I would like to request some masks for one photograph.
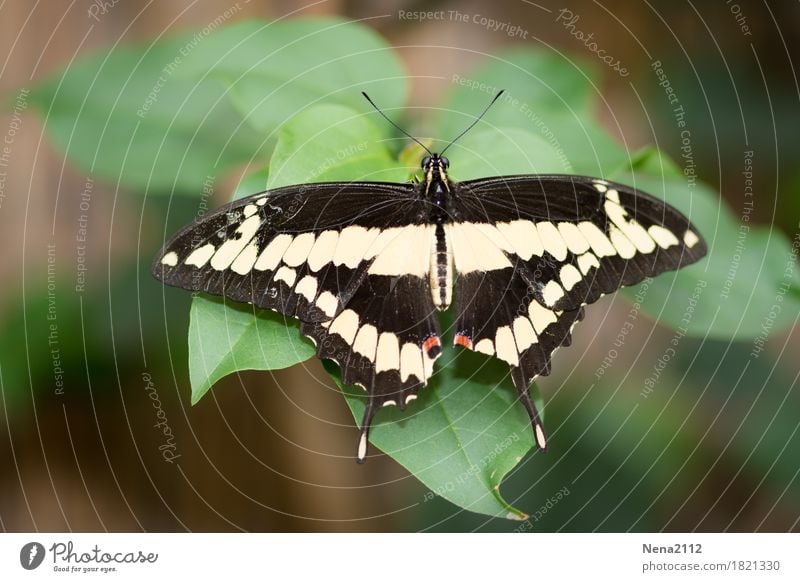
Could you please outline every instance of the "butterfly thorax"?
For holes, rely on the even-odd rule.
[[[453,260],[452,251],[447,240],[445,225],[448,221],[449,212],[450,184],[447,174],[449,162],[445,157],[435,153],[423,159],[422,165],[425,175],[425,180],[423,184],[423,195],[431,202],[429,218],[430,222],[434,227],[433,232],[434,240],[432,246],[430,269],[430,284],[434,305],[442,311],[449,307],[452,297],[453,269]]]

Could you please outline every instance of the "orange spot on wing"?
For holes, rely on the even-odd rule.
[[[425,340],[423,346],[423,350],[428,353],[432,348],[441,346],[440,340],[439,340],[438,336],[432,336]]]
[[[473,349],[473,343],[469,337],[465,335],[457,334],[455,337],[454,344],[462,346],[468,349]]]

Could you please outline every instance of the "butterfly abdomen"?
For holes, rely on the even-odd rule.
[[[445,310],[449,307],[452,297],[453,267],[452,254],[447,243],[446,233],[442,222],[438,222],[434,232],[434,242],[432,246],[430,272],[430,283],[434,305],[440,310]]]

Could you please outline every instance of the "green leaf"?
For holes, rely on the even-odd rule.
[[[242,118],[224,97],[224,89],[213,81],[177,75],[183,64],[182,50],[187,46],[188,38],[182,37],[147,45],[122,46],[102,54],[79,60],[62,73],[53,76],[33,89],[31,99],[45,118],[46,127],[54,141],[73,163],[90,173],[127,187],[166,193],[174,190],[199,194],[209,176],[219,177],[237,164],[249,161],[259,154],[264,139],[242,122]]]
[[[587,64],[550,52],[523,49],[501,53],[468,73],[452,75],[452,86],[441,112],[438,125],[444,139],[454,136],[470,123],[484,108],[500,89],[506,92],[487,114],[483,121],[487,124],[528,129],[533,129],[543,112],[563,111],[574,114],[587,114],[596,91],[594,70]]]
[[[718,194],[700,182],[689,188],[686,179],[670,161],[658,176],[662,157],[656,151],[650,160],[638,164],[642,170],[617,174],[614,179],[654,195],[681,210],[695,225],[709,245],[708,255],[698,263],[674,272],[664,273],[649,283],[642,308],[662,323],[691,335],[724,339],[745,339],[759,336],[765,321],[774,331],[791,325],[800,309],[800,299],[782,287],[800,287],[800,272],[788,240],[780,231],[757,226],[746,220],[737,220]],[[629,298],[637,294],[638,287],[623,290]]]
[[[537,173],[571,173],[571,167],[568,161],[543,139],[528,131],[515,128],[499,128],[475,130],[456,143],[447,154],[451,161],[451,172],[455,180],[469,180],[490,176]]]
[[[527,516],[504,500],[500,490],[502,480],[534,445],[528,416],[516,397],[516,392],[509,380],[508,366],[498,360],[450,346],[446,340],[443,353],[436,366],[437,370],[428,385],[420,391],[418,399],[409,405],[405,411],[392,407],[378,411],[369,441],[397,461],[429,488],[424,501],[436,494],[467,510],[491,516],[524,521]],[[360,388],[343,387],[337,378],[355,419],[360,422],[365,408],[364,393]],[[326,368],[335,375],[337,367],[326,361]],[[542,403],[537,397],[537,406],[542,410]]]
[[[294,319],[288,319],[276,313],[237,303],[225,304],[224,299],[196,295],[192,301],[189,332],[189,366],[192,391],[192,403],[196,403],[218,379],[241,370],[270,370],[286,368],[313,357],[316,353],[313,345],[299,334],[299,323]]]
[[[282,127],[278,134],[279,139],[272,157],[268,182],[269,188],[313,182],[361,180],[370,181],[406,181],[410,171],[391,156],[385,144],[385,134],[365,115],[347,107],[336,105],[321,105],[306,110],[294,117]]]
[[[627,152],[592,120],[592,103],[597,92],[593,69],[586,64],[550,53],[526,50],[519,50],[504,54],[464,75],[453,75],[454,86],[440,115],[439,129],[442,139],[449,139],[457,134],[479,114],[499,89],[505,89],[505,93],[480,122],[484,128],[512,127],[529,132],[545,141],[557,152],[560,162],[553,171],[565,172],[568,165],[574,173],[603,177],[626,165],[630,158]]]
[[[207,73],[225,85],[233,102],[249,123],[266,133],[271,133],[288,119],[311,105],[333,103],[350,106],[365,112],[371,110],[361,94],[364,90],[387,111],[405,104],[408,89],[405,72],[391,47],[376,33],[365,25],[334,18],[310,18],[270,22],[255,20],[243,21],[218,30],[207,37],[188,58],[185,72],[192,76]]]

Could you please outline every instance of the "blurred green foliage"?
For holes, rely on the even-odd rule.
[[[207,177],[224,174],[242,162],[256,169],[237,187],[237,197],[278,185],[325,180],[404,180],[413,169],[400,162],[402,140],[362,102],[360,91],[365,90],[394,117],[400,117],[409,87],[399,60],[386,42],[364,26],[331,19],[274,22],[246,21],[215,31],[189,51],[190,39],[182,38],[123,48],[82,61],[36,88],[33,99],[45,116],[51,136],[76,164],[129,188],[156,194],[198,194]],[[654,148],[632,153],[614,141],[592,118],[597,73],[582,63],[535,51],[517,51],[497,56],[455,82],[435,126],[437,136],[451,137],[470,122],[500,87],[507,94],[476,128],[448,152],[455,179],[522,173],[579,173],[613,179],[638,187],[677,206],[695,222],[711,246],[707,260],[651,282],[642,309],[666,326],[678,328],[685,316],[687,299],[700,280],[707,286],[684,333],[690,336],[740,339],[756,337],[782,282],[792,287],[772,329],[788,326],[800,309],[797,270],[786,281],[786,263],[793,260],[787,239],[778,232],[751,228],[738,267],[754,276],[737,278],[719,309],[720,293],[726,287],[740,225],[715,191],[702,184],[690,189],[680,169]],[[405,415],[393,410],[380,413],[371,441],[407,468],[431,490],[469,511],[494,516],[522,516],[517,504],[533,515],[542,497],[527,497],[530,490],[557,492],[556,483],[572,482],[576,498],[586,481],[577,484],[564,462],[545,469],[539,456],[524,458],[532,445],[525,413],[514,401],[511,385],[496,362],[447,348],[435,381]],[[681,393],[663,403],[671,411],[644,405],[650,413],[631,416],[629,401],[600,396],[610,387],[599,381],[577,403],[554,397],[549,415],[567,419],[560,430],[584,442],[587,425],[596,437],[581,451],[588,471],[602,462],[621,467],[587,497],[584,508],[618,489],[630,490],[626,467],[651,466],[633,487],[648,487],[656,499],[662,482],[682,478],[671,470],[693,453],[698,430],[690,426],[674,435],[671,428],[695,412]],[[204,298],[193,299],[188,357],[194,402],[221,377],[242,369],[279,369],[310,358],[314,350],[277,316]],[[633,450],[606,449],[621,430],[642,436]],[[359,391],[342,388],[357,421],[364,406]],[[638,527],[632,516],[648,514],[649,507],[629,508],[632,528]],[[600,509],[595,518],[601,530],[609,514]],[[499,494],[500,482],[509,473],[505,498]],[[569,530],[572,517],[559,516],[562,527]],[[511,443],[492,455],[499,443]],[[613,411],[598,417],[597,408]],[[651,462],[651,450],[662,450]]]

